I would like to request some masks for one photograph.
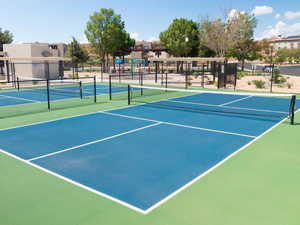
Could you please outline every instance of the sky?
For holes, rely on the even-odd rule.
[[[69,43],[73,36],[82,43],[88,42],[84,34],[85,27],[90,15],[102,8],[110,8],[114,9],[115,13],[120,14],[125,24],[126,30],[130,33],[132,37],[138,40],[152,41],[159,39],[159,33],[167,29],[174,18],[184,18],[191,19],[199,23],[203,17],[208,17],[212,19],[220,18],[224,18],[226,14],[234,12],[235,10],[253,13],[256,17],[258,21],[258,25],[255,31],[255,38],[258,39],[281,35],[286,36],[300,34],[300,5],[299,0],[287,0],[283,1],[277,0],[191,0],[153,0],[149,1],[133,0],[28,0],[16,0],[10,1],[4,0],[0,0],[1,9],[0,18],[0,27],[3,30],[8,30],[14,35],[14,43],[31,42],[42,42],[55,43],[60,42]]]

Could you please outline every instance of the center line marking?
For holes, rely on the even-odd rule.
[[[104,112],[98,112],[100,113],[117,116],[121,117],[134,119],[138,120],[142,120],[146,121],[159,123],[162,124],[166,124],[174,126],[189,128],[193,129],[209,131],[210,132],[220,133],[232,135],[237,136],[241,136],[251,138],[256,138],[256,136],[231,132],[206,128],[190,126],[191,125],[186,125],[174,123],[162,121],[160,121],[149,119],[132,116],[130,116],[114,113],[108,112]]]
[[[152,124],[142,127],[125,132],[115,135],[111,136],[101,139],[90,142],[80,145],[65,149],[58,151],[43,155],[26,160],[30,162],[39,159],[44,158],[58,154],[69,151],[83,147],[94,144],[105,141],[111,139],[128,134],[132,133],[148,128],[160,125],[161,124],[162,124],[161,122],[157,122],[153,124]]]
[[[8,98],[16,99],[21,100],[27,101],[31,102],[40,103],[40,101],[37,101],[29,99],[18,97],[9,96],[5,95],[0,95],[1,97]]]
[[[248,96],[246,97],[232,101],[222,104],[218,105],[220,106],[224,106],[228,105],[232,103],[238,102],[252,97],[254,96]]]

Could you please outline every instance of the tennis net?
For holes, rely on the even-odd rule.
[[[26,77],[18,77],[16,82],[17,84],[16,86],[19,91],[27,91],[47,93],[47,85],[49,85],[49,94],[52,95],[63,95],[69,97],[73,97],[77,98],[78,97],[82,98],[85,96],[90,96],[94,93],[93,92],[87,89],[92,89],[93,84],[93,80],[92,79],[88,80],[84,80],[84,82],[80,80],[49,80],[36,78]],[[92,88],[87,88],[88,86],[89,84]],[[83,88],[86,87],[85,89]]]
[[[285,118],[290,118],[291,124],[294,124],[294,115],[297,107],[296,104],[296,96],[292,94],[276,94],[254,93],[250,93],[218,91],[207,91],[201,90],[166,88],[144,86],[132,85],[128,85],[128,104],[146,104],[149,106],[171,109],[190,111],[195,112],[223,114],[229,114],[260,119]]]

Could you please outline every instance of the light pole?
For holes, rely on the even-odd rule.
[[[187,45],[189,41],[189,39],[186,35],[185,40],[185,56],[187,59]],[[186,74],[187,72],[187,65],[188,67],[187,63],[188,63],[186,60]]]

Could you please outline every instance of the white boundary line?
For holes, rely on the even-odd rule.
[[[254,96],[248,96],[246,97],[232,101],[222,104],[218,105],[220,106],[224,106],[237,102],[247,99],[252,97]]]
[[[43,171],[80,187],[87,190],[118,203],[143,214],[147,214],[164,203],[171,198],[181,191],[182,191],[215,169],[232,157],[240,152],[257,140],[285,121],[288,118],[285,118],[251,141],[221,161],[213,167],[208,170],[176,191],[171,194],[148,209],[147,210],[143,210],[129,204],[120,200],[100,192],[93,189],[70,179],[55,173],[37,165],[23,159],[5,151],[0,148],[0,152],[1,152],[11,157],[21,161],[25,163]],[[114,110],[128,108],[136,106],[135,104],[130,106],[125,106],[104,111],[100,111],[91,113],[84,114],[68,117],[57,119],[46,121],[39,122],[26,125],[9,128],[4,129],[0,129],[0,131],[14,129],[24,127],[56,121],[74,118],[82,116],[90,115],[100,113],[106,113],[110,110]],[[294,113],[296,114],[300,109],[299,109]]]
[[[227,134],[237,136],[241,136],[251,138],[256,138],[256,136],[252,136],[250,135],[237,133],[224,131],[220,130],[211,129],[199,127],[197,127],[186,125],[174,123],[162,121],[160,121],[149,119],[132,116],[129,116],[115,113],[107,112],[98,112],[100,113],[110,115],[127,118],[139,120],[141,120],[153,122],[170,125],[175,126],[188,128],[200,130],[203,130],[211,132]]]
[[[47,100],[43,101],[38,101],[30,103],[15,104],[13,105],[6,105],[0,106],[0,110],[3,107],[11,107],[23,105],[31,105],[35,104],[46,103],[47,105]],[[71,100],[78,99],[80,98],[75,98],[71,97],[69,98],[59,99],[55,100],[51,100],[51,102],[55,102],[62,101]],[[103,93],[99,93],[101,94],[97,94],[97,96],[103,95]],[[91,96],[83,96],[83,98],[89,97],[93,97]],[[33,99],[32,101],[34,101]]]
[[[74,118],[82,116],[86,116],[96,114],[113,110],[124,109],[143,105],[147,103],[141,104],[143,103],[137,105],[121,106],[120,107],[103,110],[101,110],[89,113],[85,113],[71,116],[63,117],[56,119],[49,120],[37,122],[31,123],[25,125],[21,125],[13,127],[5,128],[0,129],[0,131],[14,129],[19,128],[36,125],[46,123],[57,121]],[[163,101],[170,100],[166,99],[161,99],[163,100],[157,100],[153,102]],[[181,97],[171,97],[168,99],[172,99],[179,98]],[[61,99],[63,100],[53,100],[56,101],[62,101],[66,99]],[[9,106],[0,106],[3,107],[11,107]],[[32,104],[38,104],[36,103],[29,103]],[[102,93],[103,94],[99,94],[99,96],[104,94]],[[205,93],[204,90],[203,93]],[[226,107],[228,106],[223,106]],[[178,90],[177,88],[176,90]],[[193,91],[192,89],[191,91]],[[193,93],[195,93],[194,91]],[[184,97],[183,95],[182,97]],[[75,99],[74,97],[73,99]]]
[[[278,126],[286,120],[286,118],[285,118],[251,141],[230,155],[208,170],[192,180],[174,192],[163,199],[146,210],[143,210],[113,197],[98,191],[82,184],[63,176],[44,168],[37,165],[29,161],[23,159],[8,152],[1,149],[0,148],[0,152],[29,165],[34,167],[54,176],[84,189],[92,192],[98,195],[113,201],[129,208],[135,211],[139,212],[143,214],[147,214],[166,202],[167,201],[172,198],[177,194],[190,186],[220,166],[228,160],[237,154],[241,151],[245,149],[253,143],[269,132],[273,129]]]
[[[106,194],[98,191],[94,189],[84,185],[78,182],[72,180],[64,176],[58,174],[42,167],[35,164],[31,162],[25,160],[8,152],[1,149],[0,148],[0,152],[9,156],[20,161],[29,165],[45,172],[63,180],[72,184],[79,187],[94,193],[100,196],[113,201],[143,214],[146,214],[145,210],[143,210],[113,197]]]
[[[245,149],[253,143],[265,135],[285,121],[288,118],[284,118],[284,119],[278,122],[278,123],[271,127],[260,135],[258,136],[254,139],[231,154],[215,165],[203,173],[186,184],[174,192],[157,203],[146,210],[145,209],[146,214],[152,211],[156,208],[163,204],[170,199],[180,192],[187,188],[205,176],[220,166],[228,160],[240,152]]]
[[[42,103],[39,101],[33,100],[19,97],[15,97],[1,94],[0,96],[5,98],[9,98],[21,100],[31,102],[38,103]],[[18,104],[17,104],[15,105],[20,105]]]
[[[163,123],[157,122],[157,123],[151,124],[146,126],[131,130],[121,133],[101,139],[90,142],[83,144],[79,145],[69,148],[54,152],[36,157],[26,160],[28,161],[32,161],[44,158],[55,155],[65,152],[77,149],[83,147],[101,142],[115,138],[121,136],[132,133],[140,131],[144,129],[146,129],[152,127],[157,126]]]
[[[98,114],[100,113],[109,111],[114,110],[129,108],[137,106],[138,105],[129,105],[131,106],[126,105],[128,106],[123,106],[115,108],[108,109],[106,110],[93,112],[80,114],[78,115],[63,117],[56,119],[49,120],[45,121],[36,122],[23,125],[12,127],[0,129],[0,131],[3,131],[8,130],[21,128],[25,127],[38,125],[40,124],[49,123],[57,121],[70,119],[79,117],[84,116],[92,115],[94,114]],[[59,100],[57,101],[62,101],[60,100]],[[33,104],[35,104],[34,102]]]
[[[45,101],[39,101],[31,100],[27,99],[27,101],[31,101],[33,103],[26,103],[10,105],[6,105],[0,106],[0,110],[1,108],[2,107],[10,107],[24,105],[44,103],[47,103],[46,99]],[[80,99],[75,97],[72,97],[68,98],[54,100],[51,100],[51,102],[63,101],[77,99]],[[18,92],[16,91],[10,91],[6,92],[3,92],[0,96],[5,97],[9,97],[5,95],[2,95],[2,94],[10,92]],[[109,95],[107,94],[109,93],[97,93],[96,97],[97,96],[101,96],[105,94]],[[88,95],[90,96],[83,96],[83,98],[88,97],[93,97],[93,95]],[[88,91],[87,91],[83,91],[83,93],[93,93]],[[30,90],[25,90],[28,91],[32,91]],[[98,112],[93,112],[96,113]],[[103,89],[105,89],[104,87]],[[25,98],[24,100],[26,100]],[[46,120],[45,122],[47,122]],[[15,128],[17,128],[16,126]],[[0,130],[1,132],[1,128]]]

